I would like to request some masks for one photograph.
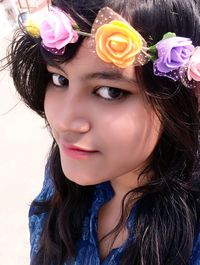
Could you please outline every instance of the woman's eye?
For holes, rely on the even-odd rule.
[[[59,86],[64,86],[68,85],[68,81],[64,76],[57,74],[53,73],[55,74],[52,74],[52,81],[54,85]]]
[[[117,88],[112,87],[108,87],[104,86],[106,87],[101,87],[96,90],[95,93],[96,94],[102,98],[106,100],[119,100],[129,95],[130,93],[131,95],[131,92]]]

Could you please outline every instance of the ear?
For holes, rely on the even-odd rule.
[[[200,82],[197,82],[197,84],[194,92],[196,97],[197,97],[198,103],[198,112],[200,112]]]

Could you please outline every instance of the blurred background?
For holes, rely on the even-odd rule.
[[[30,203],[41,190],[44,174],[44,169],[50,146],[51,146],[51,139],[42,119],[25,106],[16,92],[9,74],[9,69],[0,71],[0,265],[28,265],[30,261],[29,256],[30,247],[29,245],[28,214]],[[37,21],[43,17],[47,9],[46,3],[42,0],[19,0],[15,1],[7,0],[0,0],[0,58],[2,59],[6,54],[6,50],[12,38],[13,31],[17,29],[18,25],[18,16],[20,15],[22,20],[26,21],[30,16]]]

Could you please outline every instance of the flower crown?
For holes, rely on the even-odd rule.
[[[27,25],[26,29],[28,33],[35,37],[41,37],[42,41],[42,46],[48,51],[56,55],[63,55],[69,43],[76,43],[80,35],[91,37],[94,41],[94,47],[99,58],[108,63],[111,63],[120,68],[125,68],[131,65],[143,65],[151,61],[153,62],[153,71],[156,76],[162,76],[170,78],[175,81],[179,80],[187,87],[192,88],[196,87],[196,82],[200,81],[200,46],[196,47],[193,46],[191,39],[177,36],[175,33],[167,32],[159,42],[152,46],[148,47],[146,42],[140,34],[125,20],[118,14],[108,7],[102,8],[98,13],[92,27],[91,33],[82,32],[74,20],[68,14],[56,7],[52,7],[50,11],[39,27],[35,26],[32,22]]]

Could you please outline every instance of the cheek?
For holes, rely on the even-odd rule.
[[[52,102],[50,94],[48,91],[48,89],[45,95],[44,102],[44,109],[45,115],[47,119],[47,120],[49,123],[50,125],[50,120],[52,110],[51,112],[52,105],[51,107],[51,104]]]
[[[49,130],[52,136],[56,141],[58,138],[55,131],[55,118],[56,114],[55,114],[57,110],[54,98],[50,92],[48,90],[45,95],[44,104],[44,108],[45,116],[49,126]]]
[[[53,127],[53,122],[55,119],[55,118],[57,111],[57,105],[54,94],[53,94],[51,90],[47,90],[46,95],[45,93],[44,104],[44,109],[45,115],[50,126]]]
[[[159,138],[160,132],[160,122],[157,116],[154,114],[145,110],[141,110],[133,115],[125,115],[117,119],[106,122],[106,137],[104,138],[105,142],[104,144],[106,152],[105,153],[110,155],[107,158],[108,163],[119,165],[126,167],[127,165],[137,167],[145,161],[152,153]]]

